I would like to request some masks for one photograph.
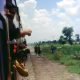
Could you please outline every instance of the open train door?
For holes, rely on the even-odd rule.
[[[9,33],[8,28],[8,24],[6,19],[7,19],[4,13],[4,7],[6,3],[5,0],[0,0],[0,80],[10,80],[12,79],[8,79],[9,71],[9,53],[10,55],[9,50],[9,46],[7,42],[8,42],[9,38],[9,34],[8,31]]]
[[[8,56],[9,58],[8,53],[8,49],[7,40],[7,36],[6,31],[7,33],[6,29],[7,27],[6,26],[6,22],[1,13],[0,14],[0,77],[1,79],[0,80],[7,80],[8,72],[9,69],[7,68],[9,68],[8,63],[9,65]]]

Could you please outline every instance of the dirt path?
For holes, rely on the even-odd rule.
[[[61,65],[58,63],[52,62],[47,59],[43,57],[36,56],[33,51],[33,48],[31,48],[31,53],[32,53],[30,58],[29,56],[27,63],[26,61],[26,66],[29,70],[29,77],[27,78],[23,78],[23,80],[76,80],[80,80],[80,75],[74,74],[69,73],[66,69],[65,66]],[[18,80],[22,80],[21,78]]]
[[[35,71],[36,77],[35,75],[36,80],[80,80],[80,79],[79,75],[73,74],[71,74],[68,72],[67,71],[65,68],[66,67],[57,63],[53,63],[50,61],[44,58],[35,56],[34,54],[33,56],[31,56],[32,61],[34,69],[34,73]]]

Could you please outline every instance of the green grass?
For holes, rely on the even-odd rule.
[[[69,72],[74,73],[80,74],[80,66],[78,65],[75,65],[67,67]]]
[[[66,66],[67,66],[68,71],[73,72],[71,73],[76,73],[80,74],[80,59],[73,59],[71,55],[72,55],[76,52],[78,52],[80,55],[80,45],[57,45],[59,44],[55,45],[53,45],[57,47],[57,50],[53,55],[50,50],[50,45],[48,44],[45,45],[47,46],[43,45],[41,46],[42,50],[42,54],[48,58],[50,60],[55,61],[56,60],[62,64]],[[58,50],[58,47],[62,47],[60,48]]]
[[[54,58],[55,57],[51,54],[47,53],[48,54],[44,53],[43,55],[45,56],[50,60],[54,61],[53,57]]]

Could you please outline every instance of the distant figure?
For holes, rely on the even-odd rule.
[[[37,45],[35,45],[34,50],[34,51],[37,55]]]
[[[36,46],[35,44],[34,50],[37,56],[38,54],[40,57],[41,52],[41,49],[39,44],[37,44]]]
[[[41,49],[39,44],[37,47],[37,52],[40,57],[41,54]]]
[[[51,53],[54,53],[56,51],[56,47],[52,45],[51,44],[51,48],[49,49],[51,49]]]

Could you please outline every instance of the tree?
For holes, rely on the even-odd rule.
[[[73,34],[73,28],[71,27],[64,27],[63,31],[62,32],[64,35],[66,40],[71,44],[72,44],[72,38],[71,38]]]
[[[66,42],[65,38],[63,38],[65,37],[61,35],[59,41],[60,44],[65,44]]]

